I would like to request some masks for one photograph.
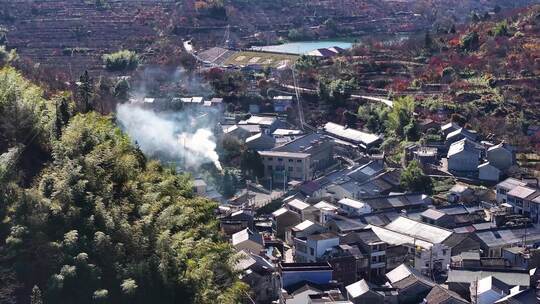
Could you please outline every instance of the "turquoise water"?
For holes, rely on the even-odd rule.
[[[327,48],[335,46],[345,49],[351,48],[354,44],[352,42],[340,41],[307,41],[303,42],[296,42],[286,43],[278,45],[273,45],[257,47],[252,47],[252,49],[262,51],[275,52],[279,52],[295,54],[304,54],[317,49],[322,48]]]

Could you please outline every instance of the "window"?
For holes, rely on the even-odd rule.
[[[500,188],[499,190],[498,188],[498,193],[503,195],[507,193],[508,192],[504,189]]]
[[[377,256],[372,256],[371,259],[372,263],[377,263]]]
[[[303,161],[301,159],[297,159],[296,161],[297,163],[301,163]]]
[[[289,159],[288,162],[291,163],[295,160],[292,159]]]
[[[292,167],[288,167],[288,171],[291,172],[292,172],[294,168]]]
[[[445,257],[447,254],[447,249],[443,249],[442,252],[442,253]]]
[[[284,160],[281,158],[276,159],[280,162],[282,162]]]
[[[314,256],[314,249],[310,247],[310,255]]]
[[[273,161],[273,157],[268,157],[267,160],[269,161]]]
[[[268,167],[268,171],[269,169],[270,171],[274,169],[273,168],[270,164]]]

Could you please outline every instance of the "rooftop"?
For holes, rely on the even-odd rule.
[[[417,270],[404,264],[402,264],[385,275],[389,281],[394,287],[403,288],[408,286],[416,281],[420,281],[425,284],[430,285],[434,285],[434,283],[426,277],[424,276]],[[399,283],[403,282],[403,284]]]
[[[333,269],[329,263],[327,262],[317,262],[315,263],[280,263],[279,266],[282,271],[322,271],[320,270],[328,271],[332,271]]]
[[[298,199],[294,199],[286,203],[287,205],[299,210],[303,210],[311,206],[311,205],[308,204]]]
[[[285,136],[298,135],[303,134],[303,131],[299,130],[291,129],[276,129],[272,134],[272,135],[277,136]]]
[[[520,186],[524,186],[528,185],[524,182],[520,180],[513,178],[507,178],[507,179],[499,183],[497,186],[505,189],[512,189],[515,187]]]
[[[509,191],[507,194],[508,195],[519,198],[524,199],[525,199],[534,194],[537,190],[535,189],[524,186],[516,186],[516,187]]]
[[[462,152],[465,151],[472,153],[480,154],[478,150],[472,141],[466,138],[463,139],[458,141],[451,144],[449,149],[448,152],[447,157],[449,158],[452,156]]]
[[[273,124],[277,119],[276,117],[251,115],[251,117],[246,120],[238,122],[240,123],[238,124],[251,124],[258,125],[269,126]]]
[[[426,249],[430,249],[433,245],[432,243],[419,239],[410,236],[403,233],[371,225],[367,226],[367,227],[371,228],[376,235],[384,242],[391,245],[400,245],[417,246]]]
[[[401,216],[385,226],[385,228],[396,231],[401,232],[410,236],[424,240],[434,244],[441,243],[453,234],[453,231],[445,229],[435,226],[415,221],[405,217]]]
[[[431,202],[430,198],[426,195],[422,194],[398,194],[392,195],[383,196],[368,198],[363,198],[361,201],[366,203],[372,207],[375,210],[394,209],[408,207],[412,207],[422,205],[427,205]]]
[[[269,151],[260,151],[258,152],[261,156],[274,157],[280,157],[295,158],[299,158],[301,159],[306,158],[310,156],[310,154],[304,153],[289,152]]]
[[[327,201],[322,201],[318,203],[313,206],[317,208],[318,209],[335,210],[340,209],[334,205],[331,204],[326,202]]]
[[[326,233],[314,234],[307,237],[308,240],[316,240],[314,241],[333,239],[338,238],[338,237],[335,233],[329,232]]]
[[[441,218],[445,215],[446,215],[445,213],[438,210],[429,208],[430,209],[428,209],[421,213],[421,216],[425,217],[430,219],[437,220]]]
[[[337,124],[330,122],[324,125],[324,130],[328,133],[335,136],[352,141],[356,143],[360,143],[365,145],[369,145],[380,140],[380,137],[377,135],[350,128]]]
[[[322,143],[328,140],[328,137],[322,134],[318,133],[311,133],[298,138],[294,140],[289,142],[284,145],[274,148],[273,151],[280,152],[303,153],[309,153],[308,151],[317,145]]]
[[[468,304],[469,302],[461,297],[460,295],[443,287],[440,285],[435,285],[430,292],[426,297],[426,301],[430,304],[432,303],[434,304],[439,303]]]
[[[273,212],[272,213],[273,216],[276,217],[281,215],[284,214],[289,211],[289,210],[283,207]]]
[[[506,284],[513,286],[519,285],[528,287],[530,284],[530,277],[528,272],[508,271],[503,272],[501,271],[481,271],[461,270],[451,269],[448,273],[447,283],[465,283],[469,284],[477,280],[491,276],[496,278]]]
[[[251,231],[251,230],[247,228],[245,229],[240,231],[232,235],[232,242],[233,246],[237,245],[248,240],[249,240],[253,241],[262,245],[263,241],[262,237],[259,233]]]
[[[346,286],[347,293],[353,298],[356,298],[362,295],[370,290],[369,283],[364,279],[361,280],[356,282],[350,285]]]
[[[497,230],[479,231],[475,233],[477,237],[489,247],[499,247],[522,243],[525,236],[528,242],[540,241],[540,231],[534,228],[528,228],[526,229],[521,228],[517,229],[507,229]]]
[[[317,225],[316,224],[308,220],[306,220],[302,222],[293,227],[294,230],[299,231],[303,231],[315,225]]]
[[[348,198],[344,198],[340,200],[339,199],[339,204],[345,205],[355,209],[371,209],[368,204],[352,199]]]

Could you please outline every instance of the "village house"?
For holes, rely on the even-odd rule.
[[[465,138],[451,144],[447,156],[448,166],[448,170],[453,173],[460,174],[468,174],[477,171],[481,154],[473,142],[466,138]]]
[[[286,202],[285,207],[289,210],[299,215],[302,221],[307,220],[314,222],[319,222],[319,210],[314,206],[304,202],[298,199],[293,199]]]
[[[535,245],[540,244],[540,230],[533,228],[522,227],[518,228],[506,228],[474,232],[476,236],[479,239],[481,248],[485,256],[490,257],[501,257],[503,248],[508,248],[516,246]]]
[[[298,224],[302,221],[301,216],[297,213],[290,210],[284,207],[272,212],[272,218],[274,233],[277,237],[281,239],[285,239],[285,233],[292,227]]]
[[[294,246],[295,250],[294,253],[294,257],[296,262],[315,262],[320,261],[323,255],[333,247],[339,245],[339,237],[335,234],[330,232],[328,233],[321,233],[308,235],[307,237],[294,237]]]
[[[530,270],[540,267],[540,248],[534,248],[519,246],[513,246],[515,247],[503,248],[502,251],[502,257],[512,266]]]
[[[495,182],[499,181],[501,174],[501,170],[494,166],[489,162],[484,162],[478,166],[479,178],[481,180],[491,182]]]
[[[378,278],[386,273],[386,250],[387,244],[382,241],[371,229],[367,229],[360,231],[351,233],[341,237],[341,244],[355,245],[362,250],[362,252],[366,254],[369,259],[367,278]]]
[[[364,279],[361,280],[356,282],[345,287],[347,294],[348,299],[355,304],[362,304],[366,303],[375,304],[398,304],[398,292],[395,288],[383,287],[377,286],[369,282]]]
[[[254,220],[254,212],[247,210],[239,210],[227,215],[220,218],[220,226],[222,231],[227,235],[231,235],[247,228],[252,229],[255,227],[253,226]]]
[[[258,233],[247,228],[243,230],[236,233],[232,235],[232,244],[234,248],[238,251],[242,250],[250,253],[259,254],[264,248],[264,241],[262,236]]]
[[[383,139],[377,135],[346,127],[332,122],[327,122],[323,128],[326,133],[331,136],[354,144],[359,146],[363,150],[367,150],[380,144]]]
[[[274,116],[251,115],[248,119],[239,121],[237,125],[254,125],[258,126],[263,130],[269,134],[273,133],[277,129],[286,126],[286,123]]]
[[[358,245],[340,244],[332,248],[325,253],[322,259],[328,261],[334,270],[333,275],[333,279],[344,284],[350,284],[356,281],[360,278],[366,277],[369,271],[369,257],[359,249]]]
[[[330,218],[338,212],[339,208],[336,206],[325,201],[320,201],[320,202],[312,206],[319,210],[319,222],[323,225],[325,225]]]
[[[325,232],[327,229],[321,225],[308,220],[302,222],[291,228],[286,233],[286,240],[288,244],[294,244],[298,238],[300,244],[306,243],[301,239],[313,234]]]
[[[420,303],[436,284],[430,280],[430,279],[423,275],[417,270],[406,265],[403,264],[387,273],[386,277],[392,287],[398,289],[398,299],[399,303]]]
[[[477,139],[477,133],[474,131],[469,130],[464,128],[460,128],[458,129],[453,131],[447,134],[445,140],[447,146],[451,145],[451,144],[464,139],[468,139],[472,141],[476,141]]]
[[[293,96],[286,96],[280,95],[272,98],[273,107],[274,111],[275,112],[279,113],[280,112],[285,112],[292,108]]]
[[[268,303],[275,300],[279,297],[280,285],[279,277],[275,268],[271,263],[261,256],[241,250],[238,254],[239,259],[234,266],[234,270],[240,273],[240,280],[249,285],[252,289],[257,291],[254,295],[254,299],[259,303]]]
[[[287,288],[299,283],[306,282],[322,285],[328,284],[332,279],[332,274],[333,270],[328,262],[319,262],[315,263],[279,263],[279,272],[281,279],[281,288]]]
[[[416,221],[402,216],[400,216],[385,227],[369,226],[381,240],[391,246],[402,246],[408,248],[408,259],[413,261],[414,268],[424,273],[439,272],[444,272],[446,268],[450,263],[451,256],[466,251],[474,250],[479,248],[479,244],[470,236],[466,234],[458,234],[450,230]]]
[[[453,122],[450,122],[441,126],[441,131],[443,134],[445,138],[452,132],[453,132],[461,128],[457,123]]]
[[[464,184],[459,184],[459,183],[452,186],[452,187],[448,192],[447,196],[447,200],[452,203],[464,202],[466,203],[471,202],[475,200],[474,191],[473,189],[468,186]]]
[[[365,198],[360,199],[359,201],[366,204],[371,207],[373,213],[394,211],[399,212],[403,210],[407,211],[416,210],[420,210],[424,209],[429,206],[432,202],[431,198],[424,194],[394,194],[388,195],[375,197]]]
[[[263,150],[268,150],[274,148],[276,141],[273,137],[265,133],[259,133],[252,136],[248,137],[245,141],[246,146],[250,149],[258,151]]]
[[[339,208],[344,211],[350,216],[357,215],[368,214],[373,212],[372,208],[367,204],[362,202],[347,198],[343,198],[336,203]]]
[[[437,284],[431,290],[426,297],[424,301],[425,304],[466,304],[471,303],[463,298],[458,294],[442,286]]]
[[[514,164],[515,160],[515,155],[513,149],[505,143],[501,143],[491,147],[487,149],[487,159],[490,164],[498,169],[502,171],[506,170]]]
[[[531,185],[513,178],[509,178],[496,185],[497,197],[497,201],[510,204],[515,212],[519,214],[522,214],[531,219],[534,224],[540,223],[540,188],[536,185]]]

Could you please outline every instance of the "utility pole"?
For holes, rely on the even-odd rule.
[[[293,84],[295,89],[295,93],[297,101],[298,113],[300,124],[301,131],[302,130],[304,130],[304,126],[305,122],[304,119],[304,115],[302,105],[300,99],[298,84],[296,76],[295,67],[295,63],[291,68],[293,79]]]

